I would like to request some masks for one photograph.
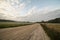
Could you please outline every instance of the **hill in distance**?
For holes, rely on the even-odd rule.
[[[12,20],[0,19],[0,22],[16,22]]]
[[[57,19],[53,19],[46,22],[50,23],[60,23],[60,18],[55,18]]]

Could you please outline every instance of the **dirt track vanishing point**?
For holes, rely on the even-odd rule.
[[[0,29],[0,40],[50,40],[50,39],[47,34],[46,34],[44,30],[40,24],[36,23],[36,24],[25,26],[20,27],[10,28]]]

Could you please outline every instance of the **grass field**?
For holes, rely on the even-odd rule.
[[[7,28],[14,27],[23,26],[28,25],[33,23],[26,23],[20,22],[22,23],[18,22],[0,22],[0,29],[3,28]]]
[[[60,40],[60,23],[43,23],[41,24],[44,29],[46,32],[51,38],[51,40]]]
[[[48,26],[47,27],[58,32],[60,32],[60,24],[58,23],[48,23],[44,25]]]

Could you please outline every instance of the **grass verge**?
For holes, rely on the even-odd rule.
[[[45,31],[51,39],[52,40],[60,40],[60,32],[58,32],[52,29],[48,28],[46,24],[44,23],[45,24],[41,24],[41,25]]]
[[[12,22],[0,22],[0,29],[5,28],[15,27],[22,26],[29,25],[33,23],[24,23]]]

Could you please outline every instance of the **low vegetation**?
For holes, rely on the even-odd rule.
[[[42,26],[48,35],[49,37],[50,35],[51,40],[60,40],[60,23],[41,23]]]
[[[3,28],[7,28],[14,27],[23,26],[28,25],[33,23],[21,22],[22,23],[18,22],[0,22],[0,29]]]

